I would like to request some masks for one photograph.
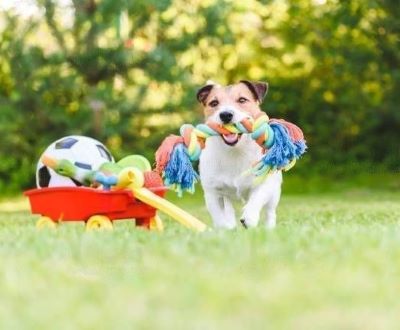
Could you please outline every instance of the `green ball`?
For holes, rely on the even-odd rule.
[[[123,158],[117,162],[118,165],[123,168],[132,166],[137,168],[142,171],[142,172],[151,171],[151,165],[150,163],[144,156],[140,155],[130,155]]]

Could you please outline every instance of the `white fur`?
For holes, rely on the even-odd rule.
[[[232,122],[239,122],[249,116],[245,114],[236,108],[232,106],[226,105],[219,107],[219,110],[214,112],[209,118],[213,121],[219,124],[223,124],[220,118],[220,113],[223,112],[229,112],[233,114]]]
[[[245,202],[241,217],[240,217],[248,227],[254,227],[259,223],[261,210],[265,206],[265,226],[272,229],[276,224],[276,209],[280,199],[282,178],[282,173],[279,171],[272,174],[262,183],[257,185],[253,182],[254,176],[250,174],[244,177],[243,173],[251,168],[252,164],[261,159],[262,155],[262,149],[249,135],[243,135],[238,143],[234,146],[230,146],[226,145],[220,136],[209,137],[206,141],[206,145],[201,154],[199,168],[201,181],[204,191],[206,204],[212,218],[215,227],[233,229],[237,224],[234,209],[232,203],[236,198]],[[242,115],[234,108],[234,121],[242,119],[236,117]]]

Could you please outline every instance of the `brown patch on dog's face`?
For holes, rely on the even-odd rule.
[[[260,112],[260,104],[268,88],[267,83],[255,83],[247,81],[243,81],[233,85],[226,86],[212,85],[207,85],[200,89],[197,95],[198,100],[203,104],[205,117],[207,118],[214,114],[222,106],[233,106],[238,110],[247,114],[253,117]]]
[[[204,107],[204,114],[207,120],[218,125],[222,125],[240,122],[244,119],[250,116],[254,118],[261,112],[260,108],[260,104],[267,91],[268,87],[267,83],[242,81],[236,84],[227,86],[222,86],[214,84],[210,84],[203,87],[198,91],[197,96],[198,101],[202,103]],[[241,138],[242,134],[238,133],[232,133],[228,131],[221,134],[221,137],[226,144],[232,147],[236,145]]]

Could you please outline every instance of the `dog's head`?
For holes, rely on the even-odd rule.
[[[255,117],[260,111],[260,105],[268,90],[268,84],[264,82],[254,82],[243,80],[236,84],[226,86],[222,86],[210,81],[197,92],[197,99],[203,106],[206,119],[222,125],[240,122],[242,120],[247,117]],[[221,137],[227,145],[234,146],[240,140],[241,134],[226,134]]]

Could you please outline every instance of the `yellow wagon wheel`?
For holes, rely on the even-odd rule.
[[[86,224],[86,229],[89,230],[111,230],[113,229],[113,225],[109,218],[106,216],[100,215],[96,215],[91,217],[90,217]]]
[[[42,216],[37,220],[36,224],[36,228],[41,229],[55,229],[57,226],[57,224],[50,218],[46,216]]]
[[[163,223],[160,217],[156,214],[155,216],[150,219],[150,230],[164,231],[163,230],[164,228]]]

